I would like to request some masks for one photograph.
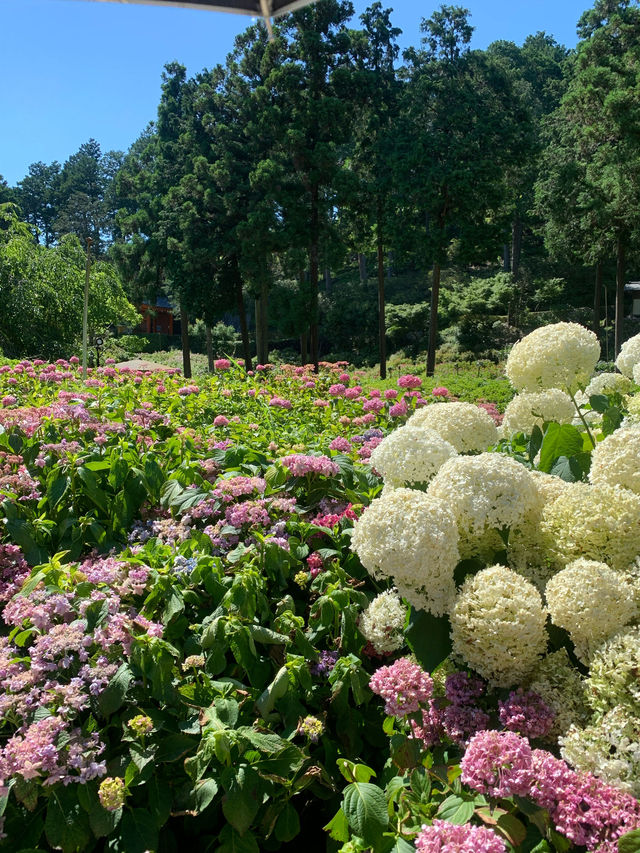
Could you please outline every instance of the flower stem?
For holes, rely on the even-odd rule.
[[[584,415],[576,401],[574,394],[569,391],[567,391],[585,428],[591,442],[593,448],[595,449],[596,443]]]

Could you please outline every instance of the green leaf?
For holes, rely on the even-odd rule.
[[[156,850],[158,845],[158,832],[154,818],[146,810],[138,808],[125,813],[119,826],[118,836],[110,840],[110,849],[114,851],[126,851],[126,853],[144,853]]]
[[[160,763],[177,761],[183,758],[189,753],[195,751],[197,744],[197,740],[193,737],[186,734],[178,733],[173,733],[164,738],[160,743],[156,755],[156,761]]]
[[[582,433],[575,427],[569,424],[559,424],[552,422],[547,427],[541,447],[539,469],[549,474],[555,461],[561,456],[571,457],[581,452],[583,448]]]
[[[278,841],[283,842],[288,842],[293,840],[300,832],[300,820],[297,811],[291,803],[287,803],[278,818],[275,827],[275,836]]]
[[[45,822],[45,831],[47,839],[53,848],[61,849],[65,853],[77,853],[85,848],[91,837],[88,814],[81,808],[74,786],[63,787],[58,785],[50,790],[50,795]]]
[[[218,791],[218,785],[214,779],[208,778],[197,782],[194,788],[194,797],[196,809],[199,813],[203,812],[213,801]]]
[[[609,401],[607,395],[591,395],[589,398],[589,403],[592,409],[597,412],[601,413],[605,412],[609,405]]]
[[[364,839],[365,843],[375,847],[382,834],[388,825],[388,816],[386,799],[383,791],[374,784],[354,782],[347,786],[344,792],[342,807],[349,825],[356,835]]]
[[[167,781],[156,775],[152,775],[146,785],[146,789],[148,793],[148,810],[158,829],[163,826],[170,817],[172,800],[171,793]]]
[[[453,824],[461,825],[468,823],[474,813],[475,809],[473,801],[464,799],[456,795],[449,795],[441,804],[437,813],[439,818]]]
[[[222,807],[223,813],[227,821],[239,834],[244,834],[250,827],[258,811],[260,803],[256,796],[254,777],[259,779],[256,774],[245,767],[240,766],[226,794],[223,798]]]
[[[102,716],[109,716],[117,711],[124,703],[127,692],[133,678],[133,673],[127,664],[122,664],[98,699],[98,707]]]
[[[225,826],[222,830],[219,837],[221,844],[216,849],[215,853],[259,853],[259,848],[255,836],[249,832],[242,834],[238,833],[232,826]]]
[[[517,847],[524,842],[527,832],[525,825],[512,814],[507,813],[500,816],[497,822],[497,826],[513,846]]]
[[[640,829],[636,829],[626,834],[618,839],[618,847],[619,853],[640,853]]]
[[[560,456],[553,464],[549,473],[562,479],[567,482],[576,482],[581,480],[583,476],[583,469],[576,457]]]
[[[339,810],[329,823],[324,826],[323,830],[329,833],[330,837],[335,840],[344,843],[348,842],[350,836],[347,818],[342,808],[339,809]]]
[[[82,466],[77,469],[78,478],[83,482],[87,494],[92,501],[97,505],[100,510],[106,514],[108,513],[108,502],[106,493],[99,488],[97,479],[94,473],[86,468],[86,466]]]
[[[450,625],[447,617],[436,617],[424,610],[417,610],[411,606],[408,626],[405,636],[408,644],[419,662],[427,672],[431,672],[450,654],[452,647],[450,636]]]
[[[68,489],[70,482],[69,478],[65,476],[61,476],[54,480],[48,490],[47,494],[50,505],[53,509],[61,501]]]

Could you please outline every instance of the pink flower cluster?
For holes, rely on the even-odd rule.
[[[400,376],[397,381],[398,387],[406,389],[414,389],[422,387],[422,379],[415,375],[409,374],[405,374]]]
[[[556,830],[578,846],[600,853],[616,853],[618,839],[624,834],[640,827],[640,803],[631,795],[616,789],[589,773],[575,772],[563,761],[543,750],[532,750],[527,739],[509,731],[483,731],[473,737],[461,762],[461,781],[481,793],[494,797],[509,797],[515,795],[526,797],[548,811]]]
[[[269,400],[269,406],[273,408],[280,408],[290,410],[292,406],[291,402],[286,399],[276,395]]]
[[[555,714],[537,693],[520,688],[516,691],[512,691],[506,700],[498,703],[500,721],[505,728],[530,738],[540,738],[548,734],[553,725]]]
[[[293,454],[282,458],[280,462],[295,476],[304,476],[308,474],[318,474],[329,477],[338,475],[340,471],[339,466],[325,455],[316,456],[301,454]]]
[[[385,713],[392,716],[401,717],[414,713],[429,700],[433,692],[433,682],[430,676],[418,665],[405,658],[401,658],[390,665],[379,668],[372,676],[369,685],[372,691],[385,700]]]
[[[500,837],[488,828],[476,826],[470,824],[456,825],[437,819],[429,826],[424,825],[415,840],[416,850],[420,853],[505,853],[506,849],[504,842]]]

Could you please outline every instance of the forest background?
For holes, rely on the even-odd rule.
[[[224,64],[190,77],[176,61],[165,66],[156,121],[146,127],[128,152],[107,152],[92,138],[62,164],[37,162],[14,187],[0,178],[0,301],[0,346],[7,357],[68,355],[79,341],[86,246],[92,257],[91,335],[137,325],[136,305],[167,296],[181,322],[185,375],[190,375],[189,350],[208,348],[211,357],[237,349],[247,363],[276,357],[378,363],[384,375],[387,354],[427,355],[427,372],[432,372],[436,358],[500,358],[511,343],[531,328],[560,319],[581,321],[598,331],[611,357],[631,330],[624,320],[624,284],[636,264],[640,210],[640,10],[637,0],[600,0],[578,21],[579,44],[571,51],[541,31],[521,44],[497,40],[485,50],[470,50],[472,30],[466,8],[445,5],[422,23],[422,43],[400,53],[391,11],[374,2],[353,27],[351,3],[323,0],[276,23],[273,42],[260,23],[246,29]],[[154,349],[172,343],[154,334],[142,340],[119,339],[131,349]]]

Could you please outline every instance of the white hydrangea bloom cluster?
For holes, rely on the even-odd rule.
[[[640,383],[640,363],[639,363],[635,365],[634,364],[633,373],[633,381],[636,385]]]
[[[508,687],[522,682],[532,671],[546,650],[545,613],[540,594],[533,585],[516,573],[504,566],[496,565],[481,571],[464,582],[451,614],[451,633],[454,654],[458,656],[483,677],[498,687]]]
[[[544,422],[570,423],[576,414],[576,409],[570,397],[562,390],[554,388],[543,391],[517,394],[509,403],[505,410],[502,426],[502,433],[506,438],[517,432],[530,434],[534,426],[542,427]]]
[[[620,372],[629,378],[634,378],[634,367],[640,363],[640,334],[632,337],[623,343],[619,354],[616,360],[616,366]]]
[[[404,645],[403,631],[407,612],[396,590],[388,590],[375,597],[361,616],[359,622],[360,631],[378,653],[388,653],[396,651]]]
[[[446,462],[430,483],[427,494],[443,501],[455,510],[461,538],[461,551],[465,557],[472,554],[477,540],[494,530],[517,527],[530,511],[534,509],[538,498],[530,473],[525,467],[510,457],[496,453],[483,453],[475,456],[458,456]]]
[[[591,773],[618,789],[626,791],[636,797],[640,796],[640,720],[623,707],[618,706],[605,714],[601,720],[582,729],[574,726],[560,741],[562,757],[577,770]]]
[[[569,484],[558,498],[544,507],[540,527],[551,560],[559,568],[581,557],[606,563],[616,570],[626,570],[640,553],[640,497],[627,489],[619,487],[594,485],[578,482]]]
[[[585,685],[580,673],[572,666],[566,649],[562,648],[544,656],[534,671],[528,688],[539,695],[543,700],[556,714],[548,738],[555,738],[567,732],[572,725],[583,726],[591,716],[586,704]]]
[[[556,499],[567,488],[568,482],[556,476],[532,469],[530,473],[538,499],[536,505],[524,518],[517,528],[511,531],[508,544],[508,565],[531,581],[542,592],[549,579],[555,572],[557,567],[553,564],[540,529],[540,524],[544,507]]]
[[[595,651],[604,641],[618,632],[634,618],[637,611],[633,588],[624,575],[611,569],[603,563],[584,559],[578,559],[559,572],[549,580],[545,592],[548,609],[554,623],[568,631],[574,644],[577,656],[586,663]]]
[[[618,706],[627,707],[631,714],[640,717],[640,681],[638,677],[640,670],[640,627],[636,626],[624,630],[605,642],[594,654],[590,662],[590,672],[585,684],[589,703],[596,713],[602,715]]]
[[[534,392],[542,389],[559,388],[572,392],[588,383],[600,355],[600,346],[595,334],[581,325],[574,323],[557,323],[538,328],[515,344],[508,357],[506,365],[506,375],[516,390]]]
[[[632,382],[628,377],[620,373],[604,372],[593,377],[585,389],[585,394],[587,398],[593,395],[604,395],[616,392],[622,395],[629,393],[632,387]]]
[[[373,451],[370,458],[371,464],[382,476],[386,484],[396,487],[409,486],[428,482],[448,459],[458,455],[453,446],[432,429],[405,425],[395,430],[387,436],[382,441]]]
[[[489,414],[484,410],[473,404],[464,402],[452,402],[450,403],[438,403],[419,408],[408,420],[406,425],[414,427],[425,427],[435,430],[443,439],[451,444],[458,453],[470,453],[484,451],[489,447],[497,443],[498,437],[497,427]]]
[[[620,486],[630,490],[636,494],[640,494],[640,430],[633,428],[620,428],[600,441],[592,452],[589,479],[592,484],[600,486]]]
[[[439,616],[447,612],[455,595],[454,570],[459,560],[457,523],[454,513],[445,503],[417,490],[400,488],[384,492],[384,496],[374,500],[354,526],[351,545],[365,567],[376,576],[393,579],[401,595],[409,600],[415,607],[425,609]]]

